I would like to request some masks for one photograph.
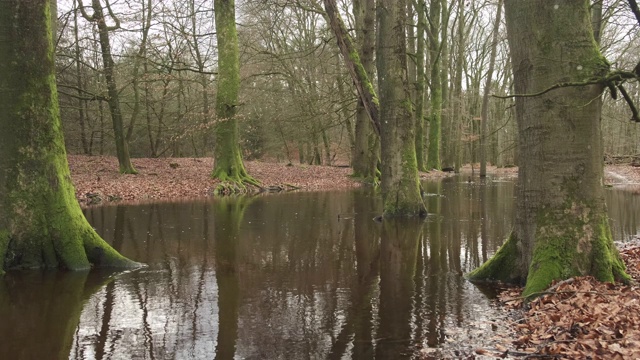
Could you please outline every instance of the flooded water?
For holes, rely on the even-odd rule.
[[[373,221],[382,209],[378,195],[366,190],[316,193],[294,193],[246,198],[138,205],[109,206],[86,209],[86,216],[99,233],[125,256],[148,264],[149,268],[125,273],[11,272],[0,279],[0,359],[391,359],[419,357],[422,349],[492,333],[494,309],[488,293],[465,281],[462,275],[482,263],[496,251],[512,227],[514,184],[508,181],[468,182],[451,178],[425,185],[430,216],[425,220]],[[638,233],[640,197],[609,189],[607,195],[615,239],[624,239]]]

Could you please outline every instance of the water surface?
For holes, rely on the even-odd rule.
[[[381,210],[379,195],[366,190],[313,193],[295,193],[247,198],[219,199],[185,202],[95,207],[85,210],[88,220],[106,240],[127,257],[149,264],[148,268],[112,276],[108,273],[9,272],[0,283],[0,335],[4,341],[0,349],[0,358],[42,359],[46,358],[93,359],[375,359],[415,358],[423,348],[436,347],[454,340],[493,332],[492,317],[497,313],[486,293],[464,280],[462,275],[488,259],[505,239],[512,225],[514,188],[510,181],[469,182],[451,178],[425,184],[429,214],[426,220],[373,221]],[[625,239],[637,233],[638,197],[615,190],[606,191],[615,239]]]

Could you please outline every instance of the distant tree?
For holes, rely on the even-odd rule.
[[[51,15],[51,0],[0,0],[0,130],[0,223],[0,271],[12,268],[62,267],[73,270],[88,269],[92,266],[134,267],[139,265],[121,255],[101,239],[84,217],[76,199],[70,176],[62,134],[55,81]]]
[[[492,34],[491,52],[489,61],[489,65],[486,76],[482,102],[481,115],[480,153],[480,176],[485,178],[487,170],[487,150],[489,125],[489,99],[495,63],[498,44],[498,34],[501,20],[502,8],[502,0],[498,0],[496,16],[495,16]]]
[[[239,56],[238,41],[235,20],[235,0],[214,0],[215,20],[218,48],[218,87],[216,97],[216,113],[217,121],[215,128],[214,168],[212,176],[226,182],[242,186],[243,183],[258,185],[257,181],[247,174],[244,166],[240,149],[237,119],[238,95],[240,84]]]
[[[440,170],[441,166],[440,154],[442,134],[441,126],[443,98],[442,91],[443,86],[441,74],[442,72],[442,44],[447,39],[440,39],[441,33],[442,5],[440,0],[431,0],[429,11],[429,25],[428,33],[429,39],[430,73],[430,106],[431,114],[429,120],[429,138],[426,166],[427,169],[435,169]]]
[[[108,26],[102,3],[98,0],[91,0],[91,6],[93,13],[89,15],[84,6],[82,0],[78,0],[79,9],[86,20],[95,23],[98,29],[99,39],[106,82],[108,93],[108,102],[112,120],[116,145],[116,149],[120,173],[135,174],[137,173],[131,162],[128,145],[125,135],[122,110],[120,104],[120,97],[114,72],[115,64],[113,59],[109,35],[109,32],[119,28],[121,23],[110,7],[109,0],[105,0],[110,17],[116,22],[114,26]]]
[[[593,36],[588,0],[568,0],[560,2],[551,2],[544,0],[505,0],[505,14],[514,75],[520,154],[515,227],[507,241],[492,258],[468,276],[473,280],[496,280],[526,284],[524,294],[528,296],[545,289],[552,281],[582,275],[591,275],[602,281],[628,280],[623,263],[618,254],[612,239],[602,183],[603,173],[603,152],[601,127],[602,93],[605,88],[604,78],[609,72],[609,64],[599,51]],[[561,83],[574,84],[544,92]]]

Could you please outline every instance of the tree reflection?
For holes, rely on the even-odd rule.
[[[110,281],[113,273],[98,271],[90,272],[36,271],[23,270],[19,272],[9,272],[0,279],[0,337],[4,341],[0,349],[0,359],[61,359],[68,358],[73,344],[75,330],[79,322],[84,303]]]
[[[382,227],[380,261],[380,301],[379,310],[380,326],[377,333],[378,341],[376,347],[376,359],[389,359],[411,356],[410,344],[411,334],[412,299],[415,286],[414,279],[419,242],[422,231],[423,222],[415,219],[394,219],[383,221]]]
[[[238,247],[240,231],[240,227],[247,205],[251,202],[250,198],[242,197],[240,198],[217,198],[213,205],[213,216],[215,223],[214,230],[215,246],[215,275],[218,287],[218,308],[219,324],[215,359],[234,359],[238,334],[239,285],[238,272]]]

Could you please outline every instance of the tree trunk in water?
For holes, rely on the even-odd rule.
[[[52,36],[50,22],[50,1],[44,0],[21,1],[17,0],[0,1],[0,129],[0,196],[0,272],[9,268],[63,267],[71,270],[88,269],[91,265],[132,267],[138,264],[123,257],[102,240],[86,220],[77,202],[71,181],[62,134],[55,80]]]
[[[217,120],[215,128],[216,141],[214,151],[214,158],[215,162],[212,177],[238,185],[245,183],[249,184],[258,185],[257,181],[247,174],[242,160],[239,143],[239,138],[236,114],[236,109],[238,105],[238,94],[240,82],[238,41],[235,22],[235,0],[214,0],[215,20],[218,48],[218,87],[216,97],[216,112]]]
[[[377,63],[380,98],[381,142],[382,166],[382,188],[384,216],[426,216],[426,209],[421,197],[416,158],[414,124],[408,87],[405,27],[406,18],[405,1],[384,0],[379,2],[377,10]]]
[[[485,82],[481,112],[480,156],[480,177],[486,177],[487,157],[487,147],[488,125],[489,119],[488,115],[489,107],[489,96],[495,64],[498,40],[498,33],[501,19],[502,5],[502,0],[499,0],[497,6],[497,11],[493,29],[491,49],[489,65]]]
[[[366,109],[362,101],[358,101],[356,112],[355,139],[355,146],[353,154],[353,175],[372,183],[377,183],[379,176],[377,170],[377,166],[379,161],[380,145],[379,138],[374,129]],[[373,78],[374,71],[375,31],[375,0],[355,0],[353,3],[353,8],[357,37],[359,44],[359,56],[362,66],[366,73],[369,79]]]
[[[493,258],[469,275],[470,279],[481,280],[491,279],[513,282],[526,282],[524,295],[529,296],[543,290],[554,280],[589,274],[601,281],[628,280],[611,236],[602,184],[603,170],[603,154],[600,123],[602,84],[578,87],[564,87],[536,97],[516,97],[516,106],[520,155],[515,228],[509,238]],[[520,94],[533,94],[560,82],[581,82],[607,73],[609,65],[599,52],[593,37],[587,0],[569,0],[558,3],[541,0],[505,0],[505,13],[514,74],[515,93]]]

